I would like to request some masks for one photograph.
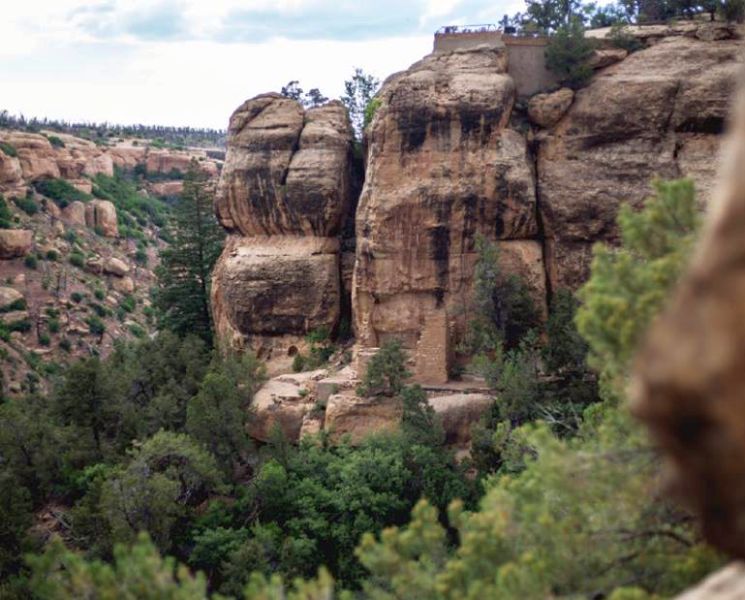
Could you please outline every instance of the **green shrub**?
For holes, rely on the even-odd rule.
[[[147,265],[148,261],[148,257],[147,252],[143,249],[138,249],[136,252],[135,257],[135,261],[139,264],[143,265]]]
[[[30,254],[26,256],[24,260],[24,264],[27,268],[31,269],[36,270],[38,266],[38,260],[36,256],[32,254]]]
[[[12,145],[6,142],[0,141],[0,150],[5,154],[10,157],[17,157],[18,155],[16,148]]]
[[[74,303],[78,304],[83,300],[84,296],[82,293],[78,292],[73,292],[70,294],[70,298]]]
[[[22,320],[15,321],[8,324],[7,325],[8,330],[12,332],[16,331],[24,333],[29,332],[32,328],[31,322],[27,319],[20,319]]]
[[[23,298],[19,298],[21,299],[16,300],[4,308],[0,309],[0,313],[10,312],[22,310],[25,310],[27,306],[26,300]]]
[[[637,38],[629,33],[626,24],[617,24],[612,27],[610,35],[608,36],[612,45],[617,48],[626,50],[630,53],[637,51],[643,48],[643,43]]]
[[[65,338],[64,338],[60,340],[59,345],[60,349],[64,351],[69,353],[71,351],[72,345],[69,339]]]
[[[103,321],[99,317],[95,315],[90,315],[85,321],[88,326],[90,330],[91,334],[98,335],[102,335],[106,331],[106,327]]]
[[[120,302],[120,306],[125,312],[130,313],[134,311],[136,307],[136,299],[131,295],[126,295]]]
[[[141,195],[138,191],[135,182],[127,178],[121,170],[117,169],[113,177],[98,173],[94,179],[94,193],[97,197],[109,200],[116,206],[120,224],[120,231],[123,237],[144,237],[141,231],[138,235],[133,231],[134,225],[146,226],[150,223],[156,224],[165,222],[165,218],[169,211],[168,207],[165,203],[158,199]]]
[[[51,199],[62,209],[74,201],[80,201],[87,202],[91,197],[87,194],[82,192],[65,180],[56,178],[50,178],[37,181],[33,184],[37,192]]]
[[[98,303],[93,302],[90,305],[94,312],[100,317],[106,317],[111,314],[109,309]]]
[[[59,319],[55,318],[50,318],[48,322],[48,327],[50,332],[55,334],[59,332],[60,330],[60,323]]]
[[[46,260],[53,261],[51,262],[55,262],[58,260],[59,256],[58,252],[55,250],[51,249],[46,252],[45,256]]]
[[[78,242],[78,238],[76,232],[71,229],[66,231],[63,237],[64,240],[71,244],[75,244]]]
[[[69,257],[69,262],[74,266],[81,268],[85,267],[85,257],[78,251],[74,251]]]
[[[305,357],[299,352],[294,356],[292,364],[292,368],[295,373],[304,371],[305,367]]]
[[[397,339],[385,343],[369,362],[361,384],[356,391],[361,396],[394,396],[400,393],[406,380],[410,375],[405,366],[406,358],[401,344]]]
[[[61,148],[65,147],[65,144],[63,140],[57,136],[53,135],[48,135],[47,138],[51,145],[56,148]]]
[[[546,64],[548,69],[556,75],[561,83],[574,89],[582,87],[591,78],[593,71],[588,62],[594,52],[594,42],[584,36],[584,28],[580,20],[574,18],[572,22],[559,28],[556,33],[551,39],[546,50]]]
[[[101,301],[105,299],[105,294],[104,290],[100,288],[96,288],[94,291],[94,296],[97,300]]]
[[[38,337],[38,340],[41,346],[49,346],[51,341],[50,335],[46,332],[41,332]]]
[[[134,323],[129,326],[129,330],[132,335],[137,338],[141,338],[145,337],[146,333],[145,329],[139,325]]]
[[[0,229],[8,229],[12,228],[14,224],[13,215],[4,197],[0,194]]]
[[[25,196],[27,197],[18,197],[13,200],[15,204],[29,216],[33,216],[39,212],[39,207],[37,203],[31,197]]]

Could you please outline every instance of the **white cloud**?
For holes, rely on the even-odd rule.
[[[4,3],[0,29],[0,109],[43,117],[103,121],[225,127],[231,111],[249,96],[276,89],[295,78],[307,89],[317,86],[329,97],[341,94],[344,80],[357,65],[383,79],[395,71],[406,68],[431,50],[431,31],[456,19],[466,21],[481,20],[481,12],[496,5],[490,0],[200,0],[22,0]],[[226,21],[238,15],[245,19],[232,22],[234,37],[225,34]]]

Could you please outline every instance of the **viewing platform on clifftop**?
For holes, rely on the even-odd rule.
[[[549,42],[549,37],[529,34],[516,34],[506,31],[493,24],[459,26],[455,25],[443,26],[434,35],[434,52],[445,53],[461,50],[474,49],[484,45],[507,49],[509,64],[509,74],[515,82],[518,96],[527,97],[550,88],[557,83],[556,77],[546,68],[545,50]]]

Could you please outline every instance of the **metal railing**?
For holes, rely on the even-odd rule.
[[[437,30],[436,35],[466,34],[467,33],[480,33],[493,32],[497,33],[501,31],[498,25],[490,24],[483,24],[481,25],[456,25],[444,26]]]

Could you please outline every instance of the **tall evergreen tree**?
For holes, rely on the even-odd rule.
[[[212,204],[212,190],[206,175],[198,167],[194,159],[184,179],[184,187],[180,202],[175,206],[170,224],[172,243],[162,254],[162,261],[157,271],[158,287],[155,297],[155,303],[159,313],[160,328],[171,330],[179,334],[194,333],[211,345],[213,336],[209,296],[211,272],[221,251],[224,234],[215,220]]]

